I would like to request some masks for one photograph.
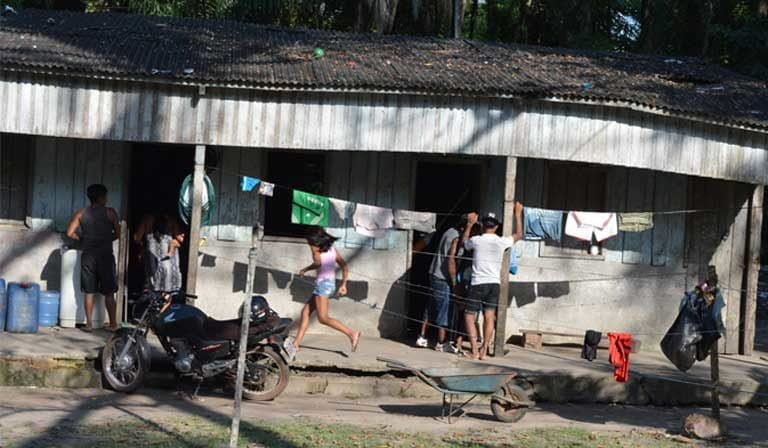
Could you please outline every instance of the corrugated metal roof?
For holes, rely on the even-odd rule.
[[[29,10],[0,19],[0,68],[28,71],[38,70],[81,76],[111,76],[131,79],[273,88],[399,91],[474,96],[513,96],[629,103],[759,129],[768,129],[768,93],[767,84],[697,60],[616,53],[606,53],[406,36],[388,36],[280,28],[230,21],[164,18],[114,13],[87,14],[58,11]],[[325,57],[313,59],[313,50],[318,47],[325,51]]]

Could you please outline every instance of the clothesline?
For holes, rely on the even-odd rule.
[[[642,211],[638,210],[626,211],[588,211],[594,213],[613,213],[618,215],[625,213],[650,213],[655,216],[660,215],[676,215],[683,214],[714,213],[728,211],[757,209],[761,209],[765,206],[753,206],[751,207],[743,206],[737,207],[698,208],[657,211]],[[226,170],[215,167],[206,169],[239,177],[245,177],[262,181],[264,180],[251,174],[247,174],[239,172]],[[443,212],[423,211],[423,213],[430,213],[439,216],[446,216],[459,217],[467,213],[449,213]],[[279,184],[272,183],[267,181],[268,184],[272,185],[276,188],[292,191],[294,188]],[[567,215],[570,211],[534,207],[543,210],[556,212]],[[362,203],[346,199],[337,198],[354,204],[360,204]]]
[[[422,294],[430,294],[436,290],[427,286],[414,284],[403,280],[389,281],[355,271],[350,270],[351,273],[367,279],[375,283],[385,284],[404,291]],[[576,327],[563,322],[527,318],[513,313],[512,319],[533,323],[539,327],[562,328],[579,332],[586,332],[587,328]],[[397,316],[404,320],[423,323],[421,319],[412,318],[404,314],[382,308],[377,304],[372,304],[364,300],[353,299],[353,303],[365,304],[372,309],[379,309],[386,313]],[[261,267],[283,271],[291,270],[260,258],[257,261]],[[461,304],[471,303],[478,301],[453,293],[449,294],[455,302]],[[670,332],[632,332],[636,336],[662,336]],[[292,280],[309,285],[314,285],[314,281],[308,278],[294,276]],[[574,306],[601,306],[606,303],[582,304],[558,305],[558,308]],[[219,255],[215,257],[238,263],[238,260]],[[757,329],[755,333],[768,333],[768,329]],[[743,318],[738,324],[739,328],[744,322]],[[281,257],[288,258],[298,260],[298,257]],[[433,327],[437,328],[439,326],[428,324]],[[457,334],[467,335],[458,331]]]

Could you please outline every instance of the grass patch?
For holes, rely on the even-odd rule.
[[[615,448],[632,447],[682,447],[680,443],[667,439],[664,435],[633,431],[625,433],[595,433],[576,428],[563,428],[516,431],[500,424],[498,431],[448,432],[442,435],[393,432],[381,427],[362,427],[345,424],[321,424],[303,418],[289,421],[254,423],[245,422],[241,424],[241,447],[312,448],[369,447],[404,448],[485,448],[508,447],[542,448],[591,447]],[[128,447],[177,448],[208,448],[225,446],[229,441],[228,422],[217,423],[197,418],[153,422],[120,420],[103,424],[78,426],[62,429],[43,438],[32,439],[37,446],[117,448]],[[20,446],[28,446],[28,441],[21,441]]]

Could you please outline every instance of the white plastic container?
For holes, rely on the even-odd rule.
[[[61,248],[61,290],[60,313],[59,319],[61,327],[73,328],[78,324],[85,324],[84,294],[81,290],[81,251],[67,248]],[[93,314],[93,328],[100,328],[105,324],[106,316],[106,312],[103,295],[95,295]]]

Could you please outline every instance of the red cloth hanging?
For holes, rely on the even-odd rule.
[[[629,375],[629,358],[632,345],[632,341],[631,334],[627,333],[608,333],[609,343],[609,361],[614,368],[614,377],[617,382],[627,382]]]

